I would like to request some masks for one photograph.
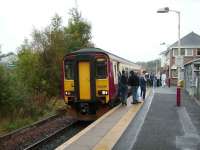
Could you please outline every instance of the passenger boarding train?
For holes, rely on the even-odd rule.
[[[63,64],[63,95],[65,103],[71,107],[70,111],[74,113],[81,119],[85,117],[89,119],[98,117],[102,115],[109,107],[107,106],[112,106],[118,98],[118,82],[119,74],[122,70],[126,70],[127,76],[131,70],[139,72],[142,69],[139,65],[98,48],[84,48],[68,54],[64,57]]]

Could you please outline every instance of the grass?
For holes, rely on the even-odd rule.
[[[5,131],[9,132],[17,129],[30,124],[34,122],[35,120],[31,118],[27,118],[21,119],[22,118],[17,118],[15,121],[11,122],[9,121],[3,125]]]
[[[12,131],[23,127],[31,124],[35,122],[50,116],[57,113],[56,112],[57,110],[64,107],[65,105],[64,101],[59,99],[55,99],[50,100],[50,102],[41,109],[34,109],[33,113],[32,115],[27,117],[17,116],[13,119],[12,120],[10,115],[10,117],[2,118],[0,120],[0,135],[2,135]]]

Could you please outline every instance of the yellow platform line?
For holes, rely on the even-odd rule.
[[[143,105],[143,101],[142,103],[132,106],[129,111],[125,114],[113,128],[105,135],[99,143],[97,143],[97,145],[92,149],[95,150],[111,150],[117,142],[130,123],[133,119],[142,106]],[[151,94],[150,93],[150,90],[148,90],[147,95]]]
[[[111,150],[114,146],[115,144],[123,133],[129,124],[135,116],[136,114],[139,110],[143,104],[144,103],[140,103],[140,104],[135,105],[130,108],[130,109],[120,120],[104,137],[94,148],[93,150]]]
[[[109,116],[121,106],[122,105],[119,105],[115,107],[106,113],[98,119],[93,123],[74,136],[58,147],[57,146],[56,150],[62,150],[68,147],[73,143],[79,139],[79,138],[85,134],[99,123]]]

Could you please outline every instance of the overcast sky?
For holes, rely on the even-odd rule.
[[[146,61],[156,59],[161,51],[165,50],[166,46],[159,44],[164,42],[169,45],[175,42],[178,38],[177,32],[178,30],[177,24],[178,24],[177,14],[172,12],[165,14],[160,14],[156,13],[157,9],[168,6],[171,10],[172,9],[181,11],[181,37],[193,31],[200,35],[200,21],[199,17],[200,11],[200,0],[140,0],[136,1],[132,0],[77,0],[78,4],[78,8],[81,12],[84,18],[90,22],[92,26],[92,34],[93,38],[92,40],[96,46],[110,52],[132,61]],[[1,51],[4,53],[11,52],[16,52],[16,48],[22,44],[24,38],[29,38],[33,28],[42,29],[51,23],[51,19],[56,12],[63,18],[63,25],[67,25],[67,21],[69,17],[68,13],[70,8],[75,7],[75,0],[15,0],[17,1],[9,0],[1,0],[0,9],[0,45],[2,45]]]

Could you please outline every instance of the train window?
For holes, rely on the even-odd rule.
[[[107,76],[107,63],[106,59],[100,58],[98,59],[96,59],[96,78],[100,79],[108,77]]]
[[[65,61],[65,79],[71,80],[74,79],[74,72],[73,63],[71,61],[67,61],[66,63]]]

